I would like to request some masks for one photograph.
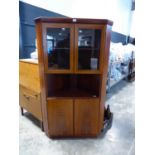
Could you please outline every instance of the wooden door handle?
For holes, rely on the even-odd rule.
[[[33,98],[37,99],[38,95],[37,94],[33,95],[28,94],[24,93],[23,96],[27,99],[29,100],[31,96],[31,98]]]

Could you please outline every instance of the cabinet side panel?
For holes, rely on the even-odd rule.
[[[38,22],[37,24],[36,22],[36,30],[37,44],[38,52],[39,68],[40,81],[41,95],[41,106],[42,110],[43,120],[44,129],[47,135],[49,135],[48,132],[47,114],[47,110],[46,95],[46,81],[45,77],[46,79],[44,72],[45,72],[44,65],[44,59],[43,48],[43,44],[42,42],[43,38],[42,33],[43,35],[42,28],[42,23]]]
[[[103,127],[104,113],[105,100],[106,96],[106,85],[108,73],[108,69],[109,55],[110,42],[111,38],[111,26],[107,25],[108,26],[105,26],[103,33],[104,36],[102,37],[104,38],[103,41],[104,48],[102,49],[104,49],[102,59],[103,60],[102,65],[101,84],[100,99],[100,123],[99,130],[100,132]]]

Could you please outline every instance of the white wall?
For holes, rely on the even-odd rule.
[[[52,11],[65,15],[69,17],[84,18],[106,18],[114,21],[113,30],[114,31],[127,35],[128,35],[130,31],[131,13],[131,1],[133,0],[21,0],[21,1]]]

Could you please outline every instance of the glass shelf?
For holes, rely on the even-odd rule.
[[[46,35],[47,52],[48,54],[48,68],[53,70],[54,69],[60,70],[63,69],[70,69],[70,28],[47,28],[46,31],[47,32]]]
[[[45,66],[47,74],[48,73],[55,73],[59,74],[64,73],[70,73],[95,74],[100,73],[100,68],[101,36],[102,29],[99,27],[95,27],[85,28],[81,25],[76,26],[72,27],[68,24],[64,24],[65,28],[61,27],[57,28],[56,25],[53,27],[46,27],[45,32],[46,30],[45,37],[45,45],[46,43],[45,54],[46,62],[47,62]]]
[[[78,70],[99,70],[99,59],[100,53],[101,31],[100,29],[84,29],[78,28]]]
[[[61,49],[65,49],[69,50],[71,48],[64,47],[62,48],[53,48],[52,51],[58,49],[63,50]]]

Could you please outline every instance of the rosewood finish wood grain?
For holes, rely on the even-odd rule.
[[[61,18],[39,18],[35,20],[36,24],[37,40],[39,59],[40,82],[41,92],[42,107],[44,128],[47,136],[52,137],[82,137],[97,136],[101,132],[104,116],[104,107],[106,91],[106,85],[108,65],[109,50],[110,40],[111,27],[113,22],[109,20],[95,19],[83,19]],[[48,67],[47,53],[46,46],[46,27],[63,27],[65,26],[71,28],[70,57],[70,63],[71,65],[70,70],[53,70]],[[99,29],[102,31],[101,38],[99,70],[78,70],[78,27],[83,28]]]
[[[48,120],[49,128],[48,130],[50,137],[69,136],[73,136],[73,100],[71,99],[51,99],[47,101],[47,106]]]
[[[81,135],[85,136],[89,135],[96,136],[99,134],[98,128],[99,124],[99,99],[93,99],[89,98],[91,99],[75,99],[74,104],[74,120],[75,132],[75,136],[81,136]]]
[[[49,137],[48,132],[48,124],[47,119],[48,121],[47,116],[47,104],[46,99],[47,95],[46,88],[46,78],[45,73],[44,62],[45,64],[44,59],[44,55],[43,51],[44,53],[43,46],[43,36],[42,34],[44,33],[42,29],[42,23],[38,23],[36,26],[36,36],[37,40],[38,54],[39,70],[40,83],[41,91],[41,103],[42,113],[44,128],[45,132]]]
[[[102,71],[101,78],[102,79],[100,91],[100,124],[99,122],[100,126],[99,128],[100,132],[103,127],[104,113],[105,104],[106,90],[106,85],[108,73],[108,69],[109,55],[110,42],[111,38],[111,29],[112,27],[107,25],[105,28],[104,32],[103,30],[104,34],[104,44],[103,44],[104,46],[103,61]]]
[[[37,23],[39,22],[48,23],[73,23],[88,24],[107,24],[112,26],[113,24],[114,23],[110,20],[104,19],[96,19],[80,18],[57,18],[43,17],[39,17],[35,19],[36,24]]]

